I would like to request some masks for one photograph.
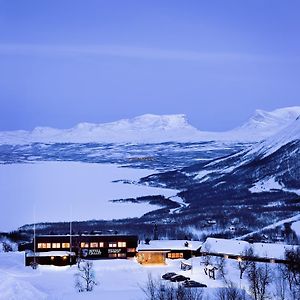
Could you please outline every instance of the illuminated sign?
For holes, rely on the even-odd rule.
[[[90,255],[101,255],[102,253],[100,249],[90,249],[88,253]]]

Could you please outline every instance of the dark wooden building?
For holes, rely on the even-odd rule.
[[[76,262],[77,257],[89,259],[108,259],[121,258],[125,259],[135,256],[138,243],[138,237],[133,235],[103,235],[92,234],[88,235],[38,235],[33,242],[35,244],[27,248],[32,252],[27,252],[25,259],[25,264],[29,265],[34,261],[41,264],[65,265]],[[32,251],[35,248],[35,256]]]

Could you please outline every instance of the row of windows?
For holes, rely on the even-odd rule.
[[[126,253],[112,253],[108,254],[108,257],[111,258],[126,258]]]
[[[80,245],[81,248],[99,248],[104,247],[104,242],[91,242],[89,243],[85,242],[81,242]],[[108,247],[111,248],[119,248],[126,247],[126,242],[109,242]]]
[[[168,258],[174,259],[179,258],[183,258],[183,253],[168,253]]]
[[[51,243],[38,243],[37,247],[39,248],[37,249],[48,249],[53,248],[57,249],[62,248],[70,248],[70,243],[52,243],[52,247],[51,248]]]
[[[56,249],[63,248],[70,248],[70,243],[52,243],[52,247],[51,248],[51,243],[38,243],[38,248],[41,249],[48,249],[52,248]],[[104,246],[104,242],[92,242],[88,243],[86,242],[81,242],[80,245],[81,248],[103,248]],[[126,242],[109,242],[108,247],[113,248],[122,248],[126,247]]]

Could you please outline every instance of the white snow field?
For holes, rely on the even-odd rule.
[[[145,185],[131,184],[126,184],[122,182],[111,182],[115,180],[124,180],[137,181],[142,177],[155,173],[156,171],[141,169],[123,168],[116,165],[106,164],[98,164],[71,162],[38,162],[30,164],[14,164],[0,165],[0,195],[2,211],[0,222],[0,231],[9,231],[25,224],[31,224],[35,222],[47,222],[77,220],[105,219],[103,220],[133,217],[139,217],[148,212],[161,207],[143,203],[131,203],[111,202],[110,200],[151,195],[163,195],[167,197],[175,196],[178,192],[177,190],[150,187]]]
[[[140,287],[147,281],[148,275],[151,273],[155,279],[160,277],[164,273],[170,271],[175,271],[178,273],[185,274],[190,277],[192,271],[180,271],[179,266],[181,261],[168,261],[168,265],[164,266],[143,266],[137,263],[135,259],[129,260],[95,260],[93,261],[96,278],[99,283],[92,292],[79,293],[75,290],[74,283],[74,274],[78,272],[77,266],[56,267],[54,266],[39,266],[37,270],[34,270],[30,267],[24,267],[24,253],[10,252],[12,253],[0,253],[0,300],[23,300],[56,299],[123,299],[125,300],[146,299]],[[194,270],[192,278],[199,279],[210,286],[219,286],[222,284],[218,281],[209,280],[201,271],[199,261],[197,268]]]

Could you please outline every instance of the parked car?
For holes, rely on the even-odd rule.
[[[172,277],[169,279],[173,282],[181,282],[187,280],[191,279],[190,278],[182,275],[176,275]]]
[[[187,288],[197,287],[201,288],[199,287],[203,288],[201,287],[207,287],[207,285],[201,283],[193,280],[186,280],[185,282],[184,280],[183,286]]]
[[[176,273],[172,272],[167,272],[169,273],[164,273],[166,274],[162,275],[162,279],[168,280],[172,279],[170,278],[174,276],[177,275]]]

